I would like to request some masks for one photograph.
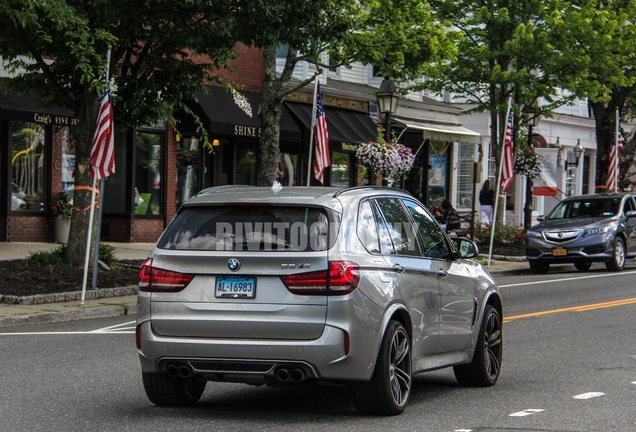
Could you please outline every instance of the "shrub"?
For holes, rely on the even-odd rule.
[[[44,251],[30,252],[26,260],[26,265],[36,265],[40,267],[51,267],[62,264],[66,249],[66,245],[62,245],[50,251]],[[121,266],[118,264],[118,260],[114,253],[115,247],[105,243],[100,243],[99,248],[99,260],[115,270],[121,270]]]
[[[526,232],[521,224],[519,227],[512,225],[497,223],[495,226],[495,230],[493,242],[496,244],[508,243],[506,244],[518,244],[522,245],[525,244]],[[480,224],[475,226],[475,237],[474,235],[475,242],[482,244],[486,244],[490,242],[491,234],[491,224]]]

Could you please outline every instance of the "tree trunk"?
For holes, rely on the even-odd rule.
[[[594,102],[590,101],[591,106],[594,114],[595,120],[597,143],[596,178],[596,185],[607,185],[607,177],[609,170],[609,157],[611,148],[614,143],[614,139],[616,124],[616,106],[611,100],[609,103],[599,102]]]
[[[84,85],[84,99],[79,115],[78,137],[75,147],[74,195],[73,200],[74,207],[66,253],[64,259],[66,264],[80,267],[84,265],[91,203],[92,187],[93,182],[90,173],[90,155],[92,147],[92,142],[99,110],[99,96],[88,84]],[[95,228],[97,218],[94,217],[93,225]],[[91,247],[91,257],[93,252]]]
[[[259,141],[260,154],[259,157],[259,165],[257,181],[258,186],[271,186],[272,182],[277,178],[277,172],[280,156],[279,145],[281,109],[283,98],[281,95],[281,84],[276,79],[276,47],[269,47],[263,50],[263,67],[264,71],[263,82],[263,101],[259,109],[259,116],[261,120],[261,135]]]

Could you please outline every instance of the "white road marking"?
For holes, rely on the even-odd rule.
[[[453,432],[474,432],[474,430],[470,429],[457,429]]]
[[[514,417],[522,417],[531,415],[537,413],[545,411],[544,409],[528,409],[526,410],[510,414],[509,416]]]
[[[131,321],[129,322],[123,323],[99,329],[88,331],[75,331],[43,332],[27,332],[5,333],[0,333],[0,336],[13,336],[36,335],[77,335],[100,334],[135,334],[135,327],[122,327],[125,326],[129,326],[137,321]]]
[[[604,394],[606,393],[598,392],[588,392],[573,397],[574,399],[583,400],[590,399],[598,397],[606,395]]]
[[[636,271],[629,272],[625,272],[606,274],[596,275],[581,277],[582,276],[567,278],[550,280],[530,282],[519,283],[513,284],[499,285],[499,288],[520,286],[541,284],[550,283],[557,283],[565,281],[572,281],[582,279],[600,278],[607,277],[622,276],[632,274],[636,274]]]

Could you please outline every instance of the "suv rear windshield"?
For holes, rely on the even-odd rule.
[[[593,199],[570,201],[566,201],[562,202],[553,210],[548,219],[567,219],[589,217],[610,217],[615,215],[619,212],[620,198],[608,198],[606,199]]]
[[[188,207],[181,211],[162,236],[157,245],[160,249],[210,251],[220,250],[247,251],[284,251],[303,252],[327,250],[334,245],[339,223],[338,213],[323,208],[284,206],[254,205],[228,205],[222,206]]]

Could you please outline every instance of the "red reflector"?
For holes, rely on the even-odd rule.
[[[143,292],[180,292],[189,284],[194,277],[194,274],[184,274],[160,269],[152,268],[152,259],[147,259],[142,264],[140,268],[139,279],[139,290]]]
[[[299,295],[323,295],[336,296],[349,294],[357,288],[360,278],[358,265],[350,262],[337,262],[329,262],[329,266],[328,270],[285,276],[281,276],[282,281],[290,292]]]
[[[349,333],[345,331],[345,355],[347,355],[349,354],[350,342]]]

